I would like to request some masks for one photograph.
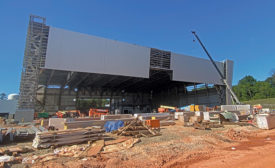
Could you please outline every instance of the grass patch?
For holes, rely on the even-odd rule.
[[[264,107],[262,108],[268,108],[275,109],[275,98],[269,98],[267,99],[260,99],[247,101],[241,102],[244,104],[249,104],[251,105],[260,104]]]

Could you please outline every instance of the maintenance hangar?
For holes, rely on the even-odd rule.
[[[151,112],[160,105],[181,106],[192,104],[197,104],[211,106],[225,104],[231,104],[231,98],[218,73],[209,60],[175,53],[158,49],[146,47],[75,32],[70,31],[46,25],[46,19],[38,16],[31,15],[29,23],[21,79],[19,100],[16,118],[28,117],[32,118],[33,112],[48,112],[53,113],[59,110],[67,110],[79,108],[79,100],[95,100],[105,102],[105,108],[109,108],[111,113],[130,113]],[[233,62],[229,60],[218,62],[216,64],[226,78],[228,83],[232,85]],[[92,103],[87,106],[93,106]]]

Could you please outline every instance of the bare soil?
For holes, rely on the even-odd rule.
[[[178,123],[173,126],[168,126],[161,129],[161,136],[146,138],[141,138],[141,142],[137,143],[132,148],[110,153],[101,153],[95,157],[76,158],[66,157],[57,157],[52,160],[41,163],[41,162],[28,165],[32,167],[48,167],[61,168],[70,167],[74,168],[95,167],[146,167],[164,167],[168,168],[173,167],[199,168],[197,167],[208,168],[216,168],[221,167],[225,168],[234,167],[247,167],[254,168],[258,167],[265,168],[274,167],[275,163],[275,130],[262,130],[249,126],[227,126],[210,130],[198,130],[191,127],[185,127]],[[23,155],[43,154],[47,152],[51,152],[51,150],[39,150]],[[20,164],[14,165],[12,167],[23,167],[26,165]]]

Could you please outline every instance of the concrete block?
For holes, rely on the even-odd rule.
[[[108,121],[112,121],[121,120],[125,122],[127,121],[131,121],[135,119],[133,118],[128,118],[124,119],[119,119],[109,120],[111,119],[105,120],[91,120],[81,121],[77,121],[65,122],[65,126],[67,126],[67,129],[82,128],[90,127],[93,126],[97,126],[103,128],[106,122]]]
[[[81,121],[94,120],[101,120],[101,118],[99,117],[84,117],[80,118],[74,118],[73,121]]]
[[[221,105],[221,111],[227,111],[232,112],[237,111],[241,114],[239,115],[247,115],[251,114],[251,106],[249,105]]]
[[[200,116],[191,116],[189,120],[190,123],[201,122],[202,121],[202,117]]]
[[[179,119],[179,115],[182,115],[183,117],[184,112],[175,112],[175,118],[176,120]]]
[[[138,113],[134,114],[134,117],[137,118],[139,116],[166,116],[171,114],[169,113]]]
[[[184,123],[185,121],[184,115],[178,115],[178,118],[179,122]]]
[[[64,130],[64,123],[69,120],[65,119],[66,118],[49,118],[49,126],[53,126],[55,128],[59,130]]]
[[[174,120],[174,115],[172,114],[168,114],[170,115],[162,116],[152,116],[154,115],[150,116],[149,115],[147,116],[139,116],[138,119],[143,121],[152,119],[152,117],[155,117],[155,119],[162,120]]]
[[[130,118],[134,117],[130,114],[119,114],[115,115],[101,115],[101,120],[116,119],[121,119]]]
[[[210,121],[210,117],[209,112],[203,112],[203,120],[208,121]]]
[[[17,109],[15,113],[14,119],[16,120],[14,121],[17,121],[21,123],[28,122],[32,122],[34,119],[34,109]]]
[[[203,116],[203,112],[197,111],[193,113],[195,113],[195,116]]]
[[[260,114],[256,116],[256,119],[258,127],[262,129],[271,129],[275,128],[275,115],[273,114],[274,115],[266,114]]]

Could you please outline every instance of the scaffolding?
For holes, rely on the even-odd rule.
[[[19,97],[18,110],[31,109],[35,110],[36,98],[36,91],[38,87],[38,83],[40,68],[45,66],[45,61],[47,45],[49,31],[49,27],[46,24],[46,19],[40,16],[30,15],[30,19],[29,23],[27,36],[24,56],[22,73],[21,74],[20,93]]]

